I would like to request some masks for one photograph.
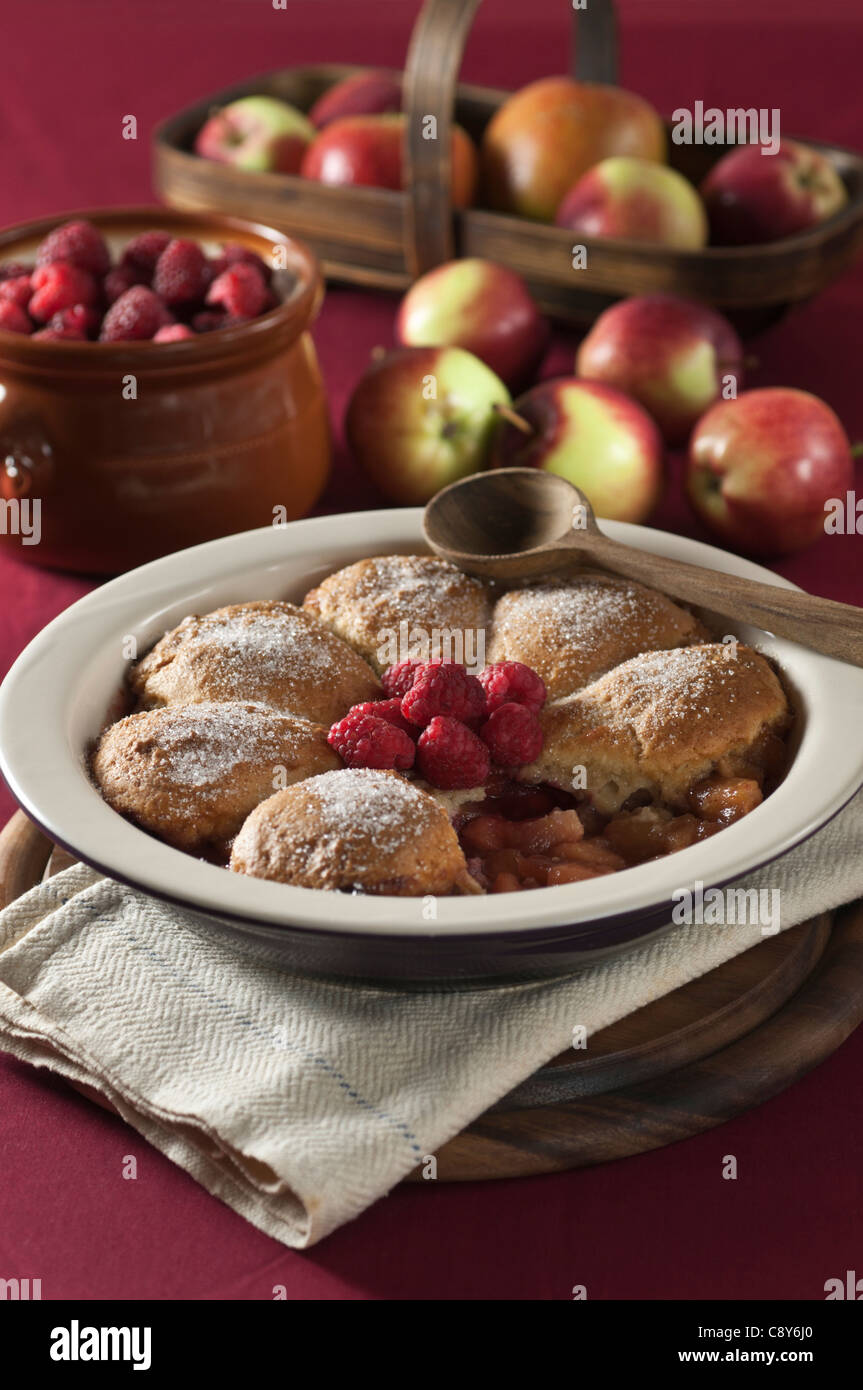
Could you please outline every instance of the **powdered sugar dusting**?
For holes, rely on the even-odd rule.
[[[478,602],[483,600],[484,590],[481,582],[466,575],[444,561],[428,556],[393,555],[374,558],[356,572],[355,596],[360,599],[384,597],[390,605],[401,601],[410,602],[419,596],[431,603],[460,600],[468,593],[474,594]]]
[[[591,579],[567,584],[545,584],[504,596],[498,604],[495,616],[495,637],[519,636],[527,622],[534,632],[549,632],[561,643],[580,648],[587,654],[598,649],[611,635],[625,636],[628,630],[637,630],[646,642],[663,640],[669,625],[669,617],[677,611],[684,620],[689,618],[661,595],[645,588],[604,578]]]
[[[276,611],[259,611],[251,608],[224,614],[216,613],[185,621],[191,626],[188,636],[183,634],[184,622],[178,631],[187,645],[206,647],[207,656],[220,675],[227,679],[241,672],[252,677],[259,689],[279,678],[288,666],[300,670],[312,678],[327,676],[333,665],[333,638],[310,620],[310,616],[283,604]]]
[[[399,776],[371,769],[343,769],[319,775],[304,785],[307,796],[319,810],[323,824],[323,840],[348,840],[353,844],[362,843],[383,854],[391,853],[417,836],[418,821],[428,823],[436,808],[415,788]]]
[[[745,688],[746,699],[751,698],[751,680],[758,670],[758,659],[753,653],[721,644],[705,644],[700,646],[645,653],[619,667],[604,679],[618,690],[625,689],[628,705],[641,708],[652,726],[666,729],[672,720],[686,721],[710,714],[716,708],[718,695],[725,708],[736,704],[741,696],[741,680],[744,675],[749,676]]]
[[[353,640],[373,638],[382,625],[389,627],[403,622],[455,629],[462,627],[484,629],[490,617],[488,591],[481,581],[467,575],[442,560],[429,556],[389,555],[361,561],[328,577],[310,597],[312,606],[317,607],[326,620],[337,625],[335,630],[353,634]]]
[[[190,707],[175,706],[159,712],[158,746],[164,755],[161,772],[171,781],[179,785],[200,788],[219,783],[224,784],[235,770],[243,764],[277,761],[298,754],[301,746],[314,732],[313,725],[278,714],[263,704],[228,702],[224,703],[200,703]]]

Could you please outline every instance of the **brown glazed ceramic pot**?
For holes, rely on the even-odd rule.
[[[279,264],[272,282],[282,301],[276,308],[247,323],[175,343],[92,343],[39,341],[0,330],[0,522],[0,543],[23,559],[53,567],[113,574],[163,554],[227,534],[303,516],[318,499],[329,473],[331,444],[326,399],[309,327],[323,302],[323,285],[316,259],[303,244],[276,230],[235,219],[154,208],[125,208],[75,213],[18,226],[0,234],[0,261],[32,261],[37,244],[52,228],[72,216],[88,218],[103,231],[115,258],[134,235],[153,228],[198,241],[213,255],[225,241],[243,242],[271,264]],[[29,536],[41,535],[38,544],[24,544],[29,515]]]

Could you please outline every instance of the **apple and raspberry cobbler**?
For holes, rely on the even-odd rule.
[[[359,562],[332,575],[308,594],[302,608],[286,602],[251,602],[184,619],[129,671],[129,689],[136,710],[104,731],[92,758],[92,772],[108,804],[152,834],[237,872],[299,886],[397,896],[510,891],[571,883],[612,873],[674,852],[711,836],[757,807],[785,772],[790,711],[782,685],[765,657],[740,643],[714,641],[697,618],[659,593],[595,571],[503,592],[428,556],[383,556]],[[384,633],[426,634],[426,645],[387,665]],[[452,659],[432,635],[490,656],[470,668]]]

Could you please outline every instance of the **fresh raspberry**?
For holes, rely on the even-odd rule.
[[[516,767],[529,764],[539,756],[543,745],[542,728],[535,712],[522,704],[510,702],[498,706],[482,726],[479,735],[488,748],[495,763],[502,767]]]
[[[146,286],[134,286],[123,293],[108,310],[103,321],[99,341],[109,342],[153,339],[159,328],[165,326],[167,316],[164,303]]]
[[[397,697],[386,700],[368,701],[352,707],[347,713],[351,714],[358,712],[382,719],[405,732],[415,741],[419,734],[419,729],[404,718],[401,709],[401,702]]]
[[[98,310],[81,304],[77,304],[61,311],[53,316],[45,333],[50,332],[59,338],[73,340],[84,340],[96,332],[100,324],[100,316]]]
[[[137,277],[130,283],[151,283],[157,262],[172,240],[170,233],[154,230],[142,233],[131,240],[126,246],[121,257],[119,268],[131,273]]]
[[[406,659],[387,668],[381,678],[381,683],[385,692],[388,696],[401,698],[406,694],[413,684],[415,678],[426,663],[418,660]]]
[[[424,728],[435,715],[446,715],[465,722],[481,717],[485,707],[485,696],[479,680],[458,663],[436,660],[425,664],[415,677],[413,684],[402,700],[402,712],[409,721]]]
[[[485,692],[486,711],[489,715],[505,703],[516,703],[538,712],[545,702],[547,692],[543,681],[533,669],[519,661],[503,661],[486,667],[479,677]]]
[[[19,308],[26,309],[33,292],[31,276],[23,275],[0,282],[0,299],[6,300],[15,303]]]
[[[438,715],[432,719],[420,736],[417,746],[417,768],[430,784],[441,789],[465,788],[480,786],[489,774],[489,752],[485,745],[465,724],[453,717]]]
[[[211,262],[215,278],[231,266],[238,264],[245,264],[256,267],[267,285],[271,282],[272,270],[258,253],[238,243],[227,243],[223,245],[221,255]]]
[[[19,278],[25,276],[31,277],[35,268],[33,264],[29,264],[16,262],[8,262],[0,266],[0,282]]]
[[[205,271],[206,259],[199,245],[191,240],[175,239],[169,243],[158,259],[153,276],[152,288],[169,306],[193,303],[203,298],[206,285]]]
[[[95,304],[100,296],[97,282],[89,272],[68,262],[59,262],[38,266],[32,277],[33,294],[28,308],[31,317],[41,322],[47,322],[57,313],[76,304],[87,305]]]
[[[127,290],[138,284],[144,283],[142,277],[130,266],[121,265],[111,269],[105,277],[103,283],[103,292],[108,305],[112,304]]]
[[[37,252],[37,266],[45,266],[55,262],[64,261],[98,277],[103,276],[110,268],[110,255],[104,239],[96,227],[88,221],[71,221],[56,228],[42,241]]]
[[[327,741],[349,767],[407,770],[413,766],[416,752],[413,742],[404,731],[383,719],[354,709],[330,728]]]
[[[72,333],[66,330],[57,330],[49,326],[40,330],[32,335],[34,340],[52,341],[56,342],[65,341],[81,341],[81,335]]]
[[[204,310],[194,315],[190,321],[192,329],[198,334],[208,333],[228,326],[228,315],[219,310]]]
[[[255,266],[239,262],[225,270],[214,280],[207,293],[206,298],[207,305],[221,305],[230,314],[249,318],[257,316],[262,310],[268,298],[268,291],[263,278]]]
[[[171,324],[160,328],[154,336],[153,341],[158,342],[169,342],[193,339],[197,336],[192,329],[183,324]]]
[[[31,335],[33,326],[28,316],[21,307],[10,300],[0,300],[0,330],[13,333]]]

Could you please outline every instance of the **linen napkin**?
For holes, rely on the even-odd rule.
[[[488,988],[405,993],[300,977],[266,966],[215,938],[180,912],[77,864],[35,888],[0,913],[0,1049],[95,1089],[144,1137],[255,1226],[289,1246],[306,1248],[365,1209],[470,1122],[572,1042],[574,1026],[585,1027],[589,1035],[763,940],[761,925],[683,925],[648,946],[561,979]],[[781,891],[781,930],[863,894],[863,796],[861,792],[827,827],[781,860],[734,886]]]

